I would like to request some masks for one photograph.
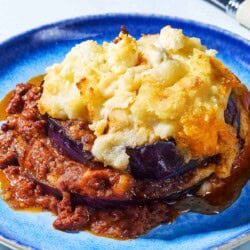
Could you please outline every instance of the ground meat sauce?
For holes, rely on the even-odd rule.
[[[25,209],[29,208],[49,210],[57,216],[53,226],[58,230],[88,230],[95,234],[120,239],[125,239],[138,237],[159,224],[172,222],[178,215],[187,209],[203,213],[215,213],[228,207],[238,196],[242,188],[248,180],[250,175],[249,166],[249,148],[247,145],[234,163],[231,176],[222,180],[207,171],[200,170],[199,179],[196,175],[198,170],[193,170],[180,176],[166,180],[152,181],[135,180],[129,173],[108,168],[99,163],[95,163],[90,166],[86,166],[78,162],[74,161],[54,147],[48,137],[48,130],[47,117],[40,115],[37,108],[37,100],[41,97],[42,86],[27,84],[19,84],[11,95],[7,109],[7,122],[2,125],[0,136],[0,178],[3,199],[14,209]],[[83,121],[58,121],[68,136],[75,140],[80,140],[84,146],[84,150],[90,151],[95,137]],[[213,192],[205,195],[201,191],[201,186],[211,185]],[[41,77],[35,80],[41,82]]]

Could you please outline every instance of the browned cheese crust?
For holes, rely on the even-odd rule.
[[[78,230],[82,229],[89,230],[94,233],[110,237],[124,239],[137,237],[159,224],[171,222],[178,214],[180,210],[191,209],[205,213],[211,213],[222,209],[231,204],[238,195],[242,187],[248,179],[249,167],[249,139],[246,139],[246,144],[234,163],[231,177],[222,180],[214,175],[209,171],[202,171],[194,170],[175,178],[157,181],[151,181],[135,180],[128,172],[116,170],[95,162],[90,167],[72,160],[53,147],[47,135],[47,117],[40,115],[37,108],[37,101],[41,97],[42,87],[28,84],[18,84],[7,109],[8,117],[6,123],[2,125],[0,137],[0,178],[3,188],[3,197],[14,209],[39,208],[48,210],[57,215],[54,225],[59,230]],[[89,129],[86,123],[79,121],[59,121],[68,136],[76,140],[82,140],[87,150],[91,148],[95,137]],[[177,194],[195,185],[206,178],[213,191],[210,195],[205,196],[201,188],[197,195],[194,194],[200,186],[191,191],[194,195],[192,203],[185,202],[185,191],[180,198]],[[94,199],[118,201],[125,205],[110,207],[104,207],[92,205]],[[241,100],[247,111],[249,107],[249,96]],[[202,206],[197,205],[198,198],[203,200]],[[90,202],[85,200],[80,197],[90,197]],[[171,196],[175,204],[171,203],[171,199],[164,199]],[[225,191],[230,187],[230,193]]]

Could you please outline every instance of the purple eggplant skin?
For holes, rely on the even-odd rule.
[[[93,157],[91,153],[83,150],[83,145],[81,141],[71,139],[71,138],[67,136],[64,130],[60,124],[55,120],[51,118],[47,118],[48,124],[48,136],[53,146],[59,150],[62,153],[68,156],[72,159],[83,164],[89,164]]]
[[[95,208],[99,209],[122,208],[129,206],[150,204],[148,203],[158,201],[163,201],[170,204],[180,199],[185,198],[186,195],[191,194],[189,195],[196,193],[204,182],[209,180],[212,175],[201,180],[194,185],[190,187],[186,188],[170,194],[164,197],[161,197],[157,199],[125,199],[113,198],[91,197],[87,196],[76,193],[70,192],[71,200],[73,206],[82,205],[86,205]],[[39,182],[33,178],[33,181],[40,186],[45,194],[49,194],[55,196],[58,200],[62,200],[63,196],[62,192],[56,188],[51,186],[47,183]]]
[[[172,178],[179,176],[200,166],[204,166],[209,163],[209,161],[217,163],[219,161],[217,156],[207,157],[200,159],[193,159],[186,163],[184,161],[184,157],[176,148],[176,144],[173,138],[168,141],[164,140],[142,146],[131,148],[127,147],[126,151],[129,156],[129,171],[134,178],[140,180],[151,181]],[[82,141],[74,140],[67,136],[63,128],[60,123],[49,117],[47,118],[48,124],[48,136],[53,146],[59,151],[74,160],[90,167],[94,164],[92,160],[93,159],[92,152],[84,151]]]
[[[178,154],[176,150],[176,144],[172,141],[159,141],[152,144],[148,144],[143,146],[138,146],[134,148],[127,147],[126,152],[129,156],[129,171],[135,179],[149,179],[147,180],[156,179],[163,179],[170,175],[183,164],[183,159],[182,155]]]
[[[193,159],[186,163],[185,163],[183,155],[177,150],[175,142],[173,140],[165,141],[167,140],[162,140],[154,143],[141,146],[138,146],[134,148],[127,148],[126,152],[129,156],[129,171],[135,179],[152,181],[173,178],[181,175],[196,168],[201,166],[205,166],[209,163],[216,163],[220,161],[220,156],[218,155],[207,157],[202,158],[204,159]]]
[[[240,137],[240,128],[241,130],[240,121],[241,119],[240,110],[238,106],[235,98],[232,93],[231,93],[229,97],[226,109],[224,112],[224,118],[226,123],[231,125],[235,127],[236,128],[237,136]]]

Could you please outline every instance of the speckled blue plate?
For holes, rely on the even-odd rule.
[[[219,51],[218,57],[245,83],[250,87],[250,44],[239,37],[214,27],[176,18],[153,16],[129,15],[106,15],[104,16],[83,17],[57,23],[39,28],[13,38],[0,45],[0,97],[4,96],[8,90],[13,89],[16,83],[24,82],[33,76],[44,73],[45,68],[55,62],[60,62],[68,50],[75,44],[87,39],[94,39],[100,42],[104,40],[112,40],[118,33],[121,25],[125,25],[131,34],[138,37],[143,33],[158,33],[160,28],[168,24],[174,27],[183,29],[186,35],[200,37],[203,43],[209,47]],[[52,226],[54,216],[48,212],[38,213],[17,212],[10,209],[4,202],[0,200],[0,240],[12,246],[24,246],[36,249],[78,249],[91,250],[98,249],[105,250],[118,249],[122,250],[135,249],[208,249],[225,245],[230,242],[234,246],[241,239],[247,239],[250,234],[250,182],[243,190],[239,199],[229,209],[218,215],[209,216],[190,213],[179,217],[176,222],[171,225],[163,225],[156,228],[147,234],[135,240],[119,241],[95,236],[87,232],[67,233],[54,230]]]

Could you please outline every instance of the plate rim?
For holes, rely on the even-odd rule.
[[[250,241],[250,229],[249,229],[244,232],[240,234],[234,238],[230,240],[222,242],[221,244],[211,247],[214,248],[217,250],[223,250],[234,249],[234,248]]]
[[[2,235],[2,233],[0,233],[0,244],[2,244],[4,246],[14,250],[28,250],[35,249],[30,246],[29,247],[24,245],[21,243],[15,240],[8,239],[7,237]]]
[[[146,18],[166,19],[171,21],[175,21],[183,24],[187,23],[199,28],[208,29],[217,33],[222,34],[228,36],[232,39],[244,44],[250,49],[250,40],[247,39],[239,35],[225,29],[219,27],[215,25],[209,24],[191,19],[183,18],[172,16],[156,14],[130,13],[114,13],[110,12],[112,13],[89,15],[86,15],[73,17],[56,21],[41,25],[17,34],[6,39],[0,42],[0,48],[4,46],[8,45],[12,43],[18,42],[18,40],[23,38],[28,37],[33,34],[42,30],[51,28],[56,26],[68,24],[73,24],[77,22],[88,22],[92,20],[98,20],[104,18],[117,18],[115,17],[123,18],[132,17],[137,18],[141,18],[148,19]],[[211,249],[217,249],[219,250],[230,249],[245,243],[250,240],[250,227],[236,236],[235,236],[218,244],[211,246]],[[26,245],[22,242],[20,242],[15,239],[11,239],[5,235],[0,231],[0,243],[12,249],[24,250],[31,249],[36,249],[35,247]],[[217,231],[225,231],[223,230],[214,230]]]
[[[176,21],[184,23],[189,23],[195,26],[201,27],[207,29],[218,32],[225,35],[230,36],[230,38],[235,39],[243,43],[248,46],[250,46],[250,40],[247,39],[239,35],[228,30],[224,29],[212,24],[207,24],[203,22],[197,21],[192,19],[182,18],[175,16],[161,15],[155,14],[129,13],[114,13],[109,13],[103,14],[89,15],[77,16],[72,18],[62,19],[54,22],[50,22],[19,33],[4,40],[0,42],[0,46],[3,46],[14,41],[30,35],[33,33],[49,28],[60,25],[73,23],[81,21],[85,21],[96,20],[102,18],[129,17],[154,18],[163,19],[167,18],[169,20]]]

